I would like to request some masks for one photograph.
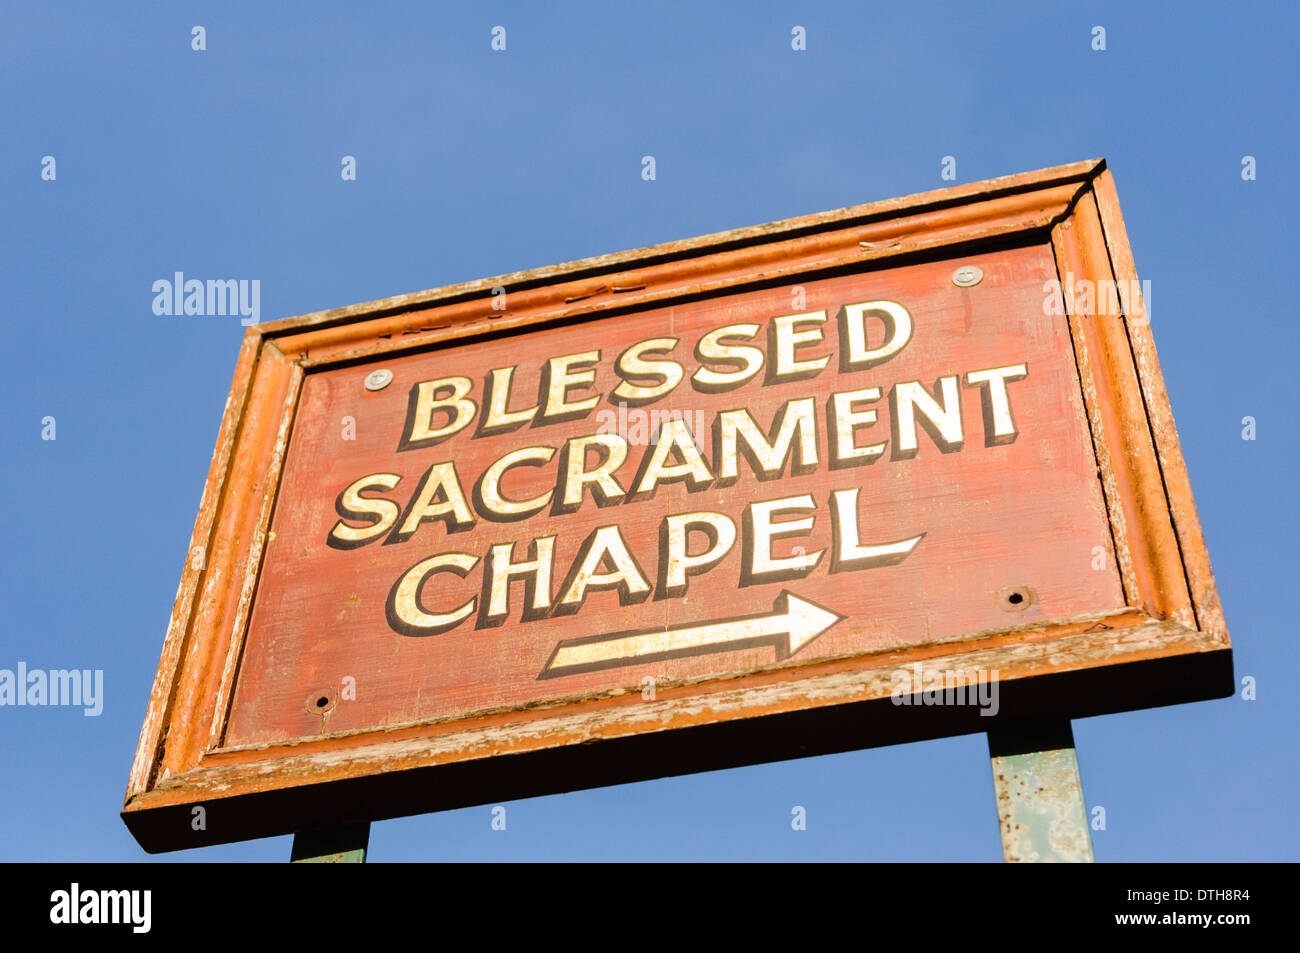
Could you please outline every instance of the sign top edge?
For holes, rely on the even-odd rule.
[[[696,257],[730,246],[753,244],[808,230],[814,230],[873,216],[912,212],[929,207],[979,201],[1003,193],[1011,193],[1073,182],[1088,183],[1107,168],[1105,158],[1097,158],[826,211],[550,265],[270,321],[248,327],[247,336],[266,338],[430,306],[439,302],[489,292],[494,288],[568,280],[621,270],[631,264],[671,258]]]

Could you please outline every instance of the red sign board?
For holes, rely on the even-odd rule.
[[[194,541],[203,565],[187,569],[123,815],[147,849],[165,849],[673,773],[987,728],[998,719],[1079,715],[1230,693],[1231,657],[1108,174],[1099,162],[1067,167],[250,328]],[[983,705],[925,706],[924,692],[954,673],[981,686]],[[185,821],[198,803],[223,820],[198,831]]]

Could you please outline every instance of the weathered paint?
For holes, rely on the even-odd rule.
[[[770,384],[757,377],[723,393],[698,392],[689,381],[702,366],[692,346],[715,328],[744,325],[762,328],[746,345],[772,350],[771,318],[793,311],[786,286],[496,339],[463,351],[407,354],[383,362],[395,380],[379,394],[362,387],[369,363],[308,374],[303,384],[222,748],[445,719],[656,684],[901,648],[1002,627],[1125,607],[1066,325],[1042,316],[1043,286],[1056,272],[1046,244],[969,256],[988,276],[976,290],[955,287],[946,260],[802,283],[801,309],[827,316],[801,358],[831,360],[815,377]],[[574,353],[601,354],[591,371],[601,404],[580,418],[480,437],[476,421],[436,445],[395,452],[420,382],[457,374],[475,383],[469,397],[485,405],[482,385],[493,368],[512,368],[511,408],[535,404],[549,358]],[[915,456],[893,460],[892,447],[864,466],[833,468],[830,395],[875,388],[877,422],[857,430],[857,445],[891,442],[891,386],[919,380],[928,391],[942,374],[956,377],[964,446],[945,452],[918,426]],[[747,579],[744,518],[754,504],[793,497],[811,500],[809,532],[773,545],[781,553],[824,554],[809,574],[766,582]],[[512,544],[517,562],[541,539],[550,541],[552,604],[570,611],[522,621],[523,586],[514,583],[507,618],[483,622],[491,545]],[[740,407],[766,432],[796,405],[812,406],[803,432],[814,437],[815,463],[797,472],[802,456],[795,445],[770,480],[709,430],[712,422]],[[915,328],[900,353],[867,370],[839,371],[836,358],[848,352],[835,316],[847,304],[880,299],[903,303]],[[623,431],[630,446],[613,476],[628,493],[600,507],[585,493],[581,505],[558,515],[566,443],[609,428]],[[714,513],[736,540],[724,556],[665,599],[656,568],[667,553],[660,529],[672,514]],[[628,346],[663,334],[673,337],[684,380],[662,401],[630,407],[614,404],[615,359]],[[466,555],[464,574],[438,573],[425,584],[423,601],[431,611],[475,604],[477,609],[445,632],[397,634],[385,611],[391,592],[425,558],[450,551]],[[604,590],[564,607],[563,590],[581,587],[581,545],[602,527],[615,527],[649,585],[638,601]],[[693,423],[710,486],[663,483],[650,499],[632,499],[639,470],[655,452],[654,432],[682,418]],[[395,487],[369,493],[402,508],[390,532],[336,549],[330,532],[342,522],[335,498],[367,473],[401,476]],[[444,460],[453,466],[474,525],[452,532],[434,520],[403,531],[424,471]],[[496,521],[473,500],[472,485],[505,453],[533,445],[550,455],[508,472],[507,496],[552,499],[529,518]],[[1008,365],[1027,367],[1028,375],[1005,386],[1017,433],[990,447],[981,394],[963,375]],[[767,625],[787,589],[796,601],[844,619],[823,624],[792,652],[750,632]],[[835,538],[844,524],[857,525],[862,544],[904,541],[895,564],[836,571]],[[639,631],[647,661],[602,666],[594,644]],[[710,624],[730,625],[714,644],[678,647],[669,632],[700,632]],[[314,711],[301,702],[311,694],[331,699],[350,677],[354,699]],[[1034,599],[1008,605],[1002,593],[1018,586],[1033,590]],[[836,491],[853,493],[847,519],[831,504]],[[1097,546],[1106,548],[1105,569],[1089,569]],[[341,421],[355,420],[355,439],[340,440]],[[729,465],[739,474],[728,486],[721,477]]]
[[[1094,861],[1086,807],[1069,722],[1037,726],[1026,734],[1014,730],[990,733],[990,752],[1002,847],[1005,861],[1036,863],[1060,862],[1073,863]]]
[[[913,667],[997,669],[1004,714],[1063,718],[1225,695],[1232,691],[1230,647],[1147,326],[1117,315],[1070,314],[1026,324],[1030,296],[1016,282],[1050,273],[1095,281],[1136,279],[1108,173],[1101,162],[1089,162],[475,282],[250,328],[242,350],[191,545],[206,557],[185,565],[122,815],[150,851],[732,765],[989,728],[977,713],[893,706],[892,676]],[[741,587],[709,580],[688,598],[592,609],[562,626],[554,620],[485,630],[451,675],[419,652],[354,619],[375,609],[375,581],[391,585],[397,552],[421,542],[353,550],[376,564],[337,563],[295,598],[291,566],[319,543],[319,505],[342,490],[329,455],[310,459],[313,428],[358,399],[358,476],[395,454],[360,442],[371,423],[390,436],[404,386],[367,393],[360,382],[373,368],[470,367],[495,346],[524,360],[663,335],[663,323],[701,321],[710,309],[749,308],[756,320],[798,310],[774,301],[795,285],[826,296],[888,282],[930,307],[924,335],[953,320],[968,342],[995,352],[1029,341],[1047,362],[1069,357],[1055,427],[1074,448],[1050,461],[1023,455],[1029,439],[986,449],[1017,465],[995,480],[974,454],[921,453],[911,461],[874,463],[846,486],[888,491],[890,469],[945,503],[931,512],[898,493],[893,512],[974,534],[975,559],[953,563],[924,525],[867,537],[874,542],[928,533],[904,563],[866,572],[856,588],[811,575],[790,591],[844,617],[787,658],[770,624],[748,623],[758,643],[736,650],[537,678],[560,643],[625,634],[633,646],[654,620],[665,634],[714,619],[774,612],[780,586]],[[1007,539],[1053,517],[1034,500],[1035,480],[1069,475],[1050,500],[1073,514],[1057,555],[1043,549],[1022,565]],[[969,361],[936,345],[891,360],[918,362],[905,376],[863,374],[863,387],[993,366],[1001,360]],[[363,674],[391,673],[389,696],[352,708],[330,688],[350,645]],[[680,492],[671,484],[628,525],[643,543]],[[217,801],[228,824],[198,833],[182,820],[188,805]],[[824,473],[788,476],[762,488],[802,481],[824,512],[833,484]],[[1071,546],[1097,535],[1103,564],[1072,566]],[[954,266],[978,263],[987,277],[976,287],[959,289],[948,280]],[[740,480],[718,505],[748,505],[755,484]],[[588,517],[581,511],[549,521],[557,534]],[[909,591],[932,608],[908,614]],[[772,420],[771,401],[757,405],[756,420]],[[1121,283],[1125,315],[1139,306]],[[657,679],[648,698],[634,676]],[[878,611],[866,587],[887,596]],[[559,331],[564,347],[540,346]],[[457,651],[442,635],[436,653]],[[295,612],[310,631],[291,631]]]

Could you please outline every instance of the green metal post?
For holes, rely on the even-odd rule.
[[[302,832],[294,835],[291,853],[291,863],[365,863],[370,823],[361,823],[322,830]]]
[[[1092,845],[1070,721],[1066,720],[1012,726],[987,733],[1004,859],[1008,862],[1094,862]]]

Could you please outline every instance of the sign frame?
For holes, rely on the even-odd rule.
[[[1057,720],[1227,696],[1234,692],[1231,647],[1148,322],[1131,253],[1112,178],[1104,160],[1092,160],[255,325],[244,338],[190,545],[181,580],[126,793],[122,818],[145,851],[158,852],[714,769],[974,732],[1031,719]],[[226,749],[222,737],[301,384],[308,372],[572,321],[586,321],[748,288],[951,257],[1031,242],[1050,244],[1060,276],[1115,283],[1122,316],[1081,314],[1066,294],[1067,319],[1127,608],[1045,624],[1022,624],[915,647],[660,685],[652,702],[626,691],[385,729]],[[990,719],[965,706],[895,708],[890,699],[893,671],[919,664],[925,669],[977,668],[999,671],[1000,712]],[[511,308],[496,310],[494,289],[506,289]]]

